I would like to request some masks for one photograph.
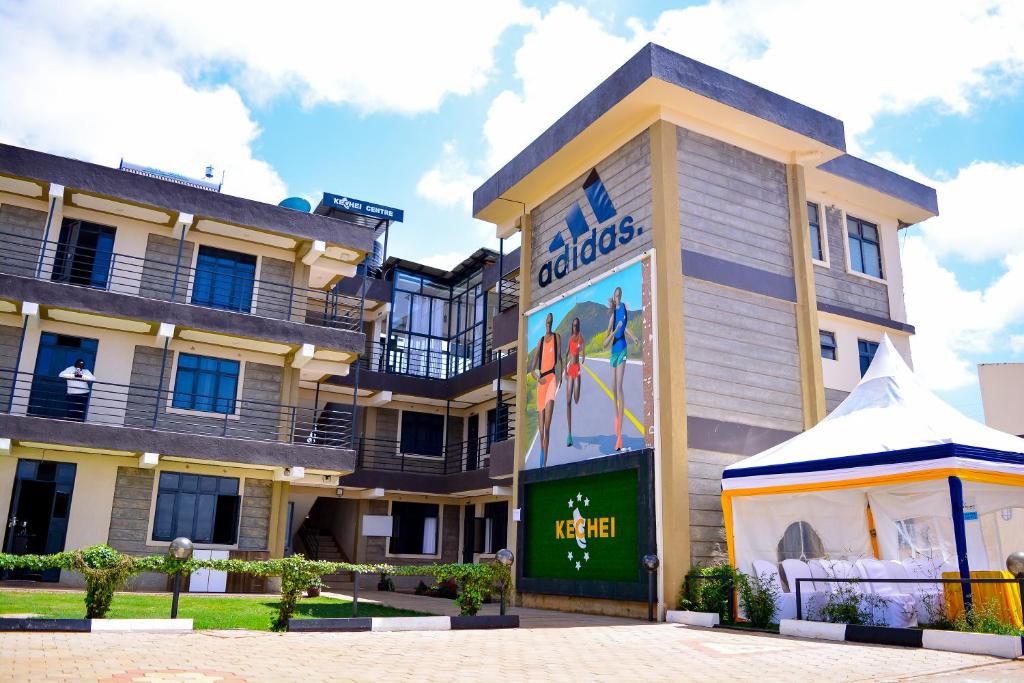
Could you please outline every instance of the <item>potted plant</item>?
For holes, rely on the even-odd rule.
[[[387,572],[380,572],[380,580],[377,586],[377,591],[387,592],[391,592],[395,591],[395,586],[393,581],[390,576],[388,576]]]
[[[307,597],[312,598],[318,597],[320,594],[322,589],[326,587],[320,577],[314,577],[307,586],[306,591]]]

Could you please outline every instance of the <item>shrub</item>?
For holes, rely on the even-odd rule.
[[[737,582],[740,596],[740,602],[747,617],[754,626],[763,627],[773,623],[779,610],[778,601],[781,591],[774,581],[771,574],[767,573],[760,575],[750,575],[739,573]]]
[[[826,592],[824,604],[817,610],[817,616],[821,621],[858,625],[885,626],[885,614],[892,601],[878,594],[860,592],[855,583],[835,583],[830,590]]]
[[[1003,619],[995,599],[993,599],[981,604],[975,604],[970,612],[961,612],[952,622],[952,629],[958,631],[1003,635],[1024,636],[1024,629],[1020,629]]]
[[[729,604],[732,599],[732,590],[736,582],[736,570],[730,565],[725,563],[707,566],[694,565],[686,576],[705,577],[685,579],[680,591],[678,602],[679,609],[701,612],[718,613],[722,622],[727,621],[729,612]]]

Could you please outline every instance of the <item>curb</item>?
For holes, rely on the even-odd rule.
[[[826,640],[929,649],[963,653],[987,655],[1010,659],[1015,659],[1024,656],[1024,637],[1016,636],[938,630],[852,625],[793,620],[781,620],[779,634],[787,636]]]
[[[717,613],[708,613],[680,610],[668,610],[665,619],[667,623],[676,623],[691,626],[710,628],[719,625],[721,616]]]
[[[288,632],[369,632],[432,631],[519,628],[519,615],[447,616],[347,618],[291,619],[288,624]]]
[[[0,632],[159,632],[168,631],[172,632],[193,630],[193,619],[56,619],[34,618],[0,618]]]

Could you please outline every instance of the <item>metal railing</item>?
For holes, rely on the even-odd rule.
[[[155,300],[183,303],[275,319],[288,320],[326,327],[362,331],[358,298],[345,296],[334,289],[327,291],[297,287],[288,282],[260,279],[242,274],[232,274],[170,262],[42,240],[0,231],[0,241],[5,246],[0,255],[0,272],[132,295]]]
[[[1017,584],[1020,591],[1019,595],[1022,610],[1024,610],[1024,579],[1020,578],[921,578],[891,579],[832,577],[823,578],[807,577],[793,578],[796,607],[796,620],[803,620],[803,610],[801,584],[805,582],[829,584],[839,583],[858,584],[894,584],[898,585],[919,584],[960,584],[966,610],[970,610],[971,606],[970,589],[970,584]]]
[[[508,274],[498,280],[496,287],[498,296],[497,305],[497,312],[500,313],[510,309],[518,305],[520,293],[520,284],[515,273]]]
[[[493,335],[489,333],[484,338],[453,351],[449,342],[449,349],[438,349],[403,347],[398,346],[395,337],[387,350],[382,343],[374,344],[369,353],[362,354],[358,361],[363,369],[374,372],[440,379],[448,379],[512,353],[513,349],[495,350],[492,343]]]
[[[182,394],[151,386],[121,384],[97,381],[90,383],[90,391],[83,395],[69,394],[67,381],[56,377],[46,377],[4,369],[0,371],[0,412],[72,422],[153,429],[160,431],[262,441],[288,442],[294,444],[346,449],[351,448],[351,415],[346,412],[252,400],[199,394]]]
[[[438,454],[419,454],[403,452],[401,442],[393,440],[366,438],[358,438],[357,468],[385,471],[393,471],[423,474],[443,475],[489,468],[490,462],[490,451],[493,440],[488,436],[482,436],[476,439],[450,443],[440,448]]]
[[[303,543],[309,559],[318,560],[320,547],[318,535],[317,531],[311,529],[307,523],[303,523],[300,527],[298,531],[299,538]]]

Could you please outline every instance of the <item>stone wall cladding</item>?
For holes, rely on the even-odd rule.
[[[399,410],[390,408],[377,408],[376,417],[375,438],[384,440],[395,441],[398,439],[398,428]]]
[[[619,221],[627,215],[632,215],[635,230],[644,229],[625,245],[619,244],[614,251],[604,256],[599,255],[591,264],[581,265],[562,279],[555,279],[546,287],[540,287],[537,282],[541,266],[557,255],[549,253],[548,247],[559,231],[571,250],[573,242],[565,221],[568,208],[577,201],[589,226],[600,230],[613,222],[599,225],[584,194],[582,187],[590,171],[581,175],[541,204],[532,212],[533,222],[532,256],[530,260],[531,294],[531,305],[547,300],[589,278],[602,275],[611,266],[625,261],[650,248],[652,240],[651,226],[652,206],[649,133],[644,131],[597,164],[596,168],[617,212],[614,220]]]
[[[0,271],[14,275],[34,277],[46,224],[47,212],[35,210],[12,205],[0,205],[0,232],[9,234],[2,236],[6,247],[0,251]],[[56,242],[58,235],[51,235],[49,239]],[[55,228],[59,232],[59,225]]]
[[[688,449],[688,458],[691,564],[709,564],[725,560],[727,552],[721,498],[721,484],[722,472],[725,467],[742,460],[744,456],[694,449]],[[749,572],[748,567],[739,569]]]
[[[239,520],[238,547],[241,550],[266,550],[268,546],[268,535],[272,496],[272,482],[268,480],[245,478],[244,489]]]
[[[0,325],[0,397],[9,397],[15,375],[18,352],[21,340],[22,328],[8,325]]]
[[[840,403],[848,397],[850,392],[835,389],[831,389],[826,387],[825,391],[826,409],[827,413],[831,413]]]
[[[297,308],[305,303],[295,296],[291,287],[294,268],[294,263],[285,260],[262,256],[261,260],[258,289],[255,295],[255,305],[253,313],[259,316],[278,319],[288,319],[293,316],[299,316],[295,319],[304,319],[305,313]]]
[[[824,209],[829,255],[829,267],[814,264],[815,285],[818,302],[832,305],[886,318],[890,316],[887,284],[872,281],[847,272],[846,260],[847,234],[843,213],[838,207],[825,205]]]
[[[250,402],[279,404],[283,372],[281,367],[247,361],[242,370],[240,398],[244,400],[237,420],[227,419],[227,436],[272,440],[279,427],[272,405],[256,405]],[[133,361],[125,422],[127,426],[151,428],[157,399],[156,390],[160,375],[164,349],[137,345]],[[169,414],[167,410],[175,352],[171,351],[168,355],[159,399],[160,411],[157,428],[171,421],[179,423],[186,419],[190,422],[194,433],[213,435],[223,435],[225,421],[222,416],[215,416]]]
[[[117,470],[107,544],[121,552],[137,556],[152,554],[154,549],[147,547],[149,523],[154,487],[154,470],[120,466]]]
[[[685,370],[688,414],[692,416],[793,431],[803,431],[803,419],[794,304],[690,278],[684,277]]]
[[[176,287],[174,281],[175,266],[178,262],[179,244],[178,239],[152,233],[148,235],[139,293],[141,297],[170,301],[172,288],[175,293],[173,300],[178,303],[185,303],[190,281],[189,269],[192,265],[195,243],[187,240],[181,247],[181,270],[178,275]]]
[[[710,137],[678,128],[678,179],[680,191],[680,219],[682,248],[788,277],[793,277],[788,200],[785,168],[783,164]]]

